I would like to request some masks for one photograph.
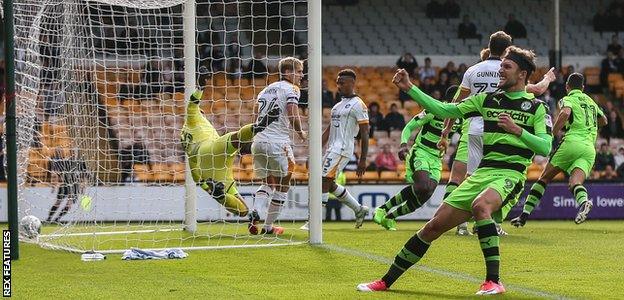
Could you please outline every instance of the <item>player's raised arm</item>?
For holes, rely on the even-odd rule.
[[[441,118],[458,118],[463,116],[462,112],[454,104],[444,103],[433,98],[423,92],[410,81],[408,73],[403,69],[399,69],[393,78],[393,83],[407,94],[429,112]]]
[[[549,84],[555,80],[556,78],[554,74],[554,68],[550,68],[550,69],[543,77],[543,79],[539,82],[535,84],[528,84],[526,88],[527,92],[532,93],[536,96],[542,95],[548,88]]]

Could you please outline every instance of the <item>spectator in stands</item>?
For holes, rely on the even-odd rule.
[[[619,42],[619,38],[617,33],[612,35],[611,42],[608,46],[607,48],[607,52],[611,52],[615,54],[618,54],[622,48],[622,47]]]
[[[408,52],[404,54],[397,60],[396,64],[397,68],[401,69],[405,69],[410,75],[411,76],[415,76],[418,66],[418,64],[415,58],[411,53]]]
[[[370,128],[369,133],[369,137],[373,137],[374,131],[383,129],[383,116],[380,111],[379,108],[379,104],[376,102],[372,102],[369,106],[369,126]]]
[[[465,39],[477,39],[481,40],[482,36],[482,35],[477,33],[477,29],[475,24],[474,23],[470,21],[470,19],[468,15],[464,15],[462,23],[459,24],[458,29],[458,38]]]
[[[335,102],[334,97],[335,97],[333,92],[329,90],[327,84],[326,80],[322,79],[322,107],[325,108],[331,108],[338,102]]]
[[[390,108],[390,112],[386,115],[383,121],[383,125],[384,129],[388,131],[388,132],[396,130],[402,130],[405,126],[405,121],[404,117],[398,110],[398,108],[396,104],[392,104]]]
[[[550,86],[549,84],[549,89],[552,96],[556,99],[560,99],[567,95],[567,93],[565,89],[565,81],[564,83],[562,72],[556,69],[554,72],[555,74],[555,81],[551,82]]]
[[[434,91],[430,94],[432,98],[439,100],[441,99],[442,95],[441,91],[437,90],[432,90]]]
[[[619,169],[624,163],[624,146],[620,146],[617,153],[614,155],[615,169]]]
[[[239,58],[241,57],[240,48],[240,44],[236,35],[234,35],[229,43],[227,47],[227,51],[226,53],[228,58]]]
[[[621,118],[620,117],[615,109],[611,109],[607,114],[608,124],[601,129],[601,136],[602,136],[608,139],[615,138],[624,138],[624,130],[622,126]]]
[[[440,75],[438,80],[434,86],[434,90],[442,91],[446,91],[450,85],[449,80],[449,76],[447,72],[440,72]]]
[[[433,77],[426,77],[421,83],[419,88],[427,94],[431,95],[435,88],[433,81]]]
[[[463,80],[463,77],[468,68],[466,64],[465,63],[461,63],[458,67],[457,71],[459,83],[460,82]],[[457,84],[452,84],[455,85]]]
[[[210,59],[210,63],[211,71],[214,73],[218,72],[226,70],[225,69],[225,59],[223,53],[224,52],[218,48],[220,47],[213,47],[212,51],[212,55]]]
[[[434,77],[436,76],[436,72],[434,68],[432,66],[430,57],[426,57],[424,61],[425,62],[425,66],[420,69],[418,73],[421,82],[426,81],[424,80],[428,77]]]
[[[440,18],[444,15],[443,6],[436,0],[431,0],[426,6],[426,16],[429,18]]]
[[[553,116],[556,110],[557,101],[558,100],[551,96],[550,90],[546,89],[546,90],[542,95],[537,98],[541,99],[544,103],[546,103],[549,109],[549,113],[552,117]]]
[[[615,170],[615,162],[613,154],[611,152],[607,143],[602,143],[600,146],[599,150],[596,155],[595,165],[594,166],[594,170],[599,172],[604,171],[606,170],[607,166],[611,166],[611,170]]]
[[[378,153],[376,157],[374,162],[378,173],[381,174],[382,171],[396,171],[398,163],[394,153],[391,152],[390,145],[386,144],[382,146],[382,151]]]
[[[440,71],[439,76],[442,76],[443,73],[446,73],[448,79],[454,76],[458,76],[457,71],[455,67],[455,65],[453,61],[449,61],[445,67],[445,68]],[[444,89],[440,91],[446,91],[446,89]]]
[[[263,61],[264,57],[262,53],[260,52],[256,52],[253,58],[249,63],[246,70],[248,72],[247,75],[248,78],[265,78],[268,74],[268,70],[266,66]]]
[[[614,168],[610,165],[607,165],[605,169],[602,173],[600,177],[601,180],[612,181],[614,181],[618,179],[618,175]]]
[[[442,8],[444,13],[444,17],[449,18],[459,18],[460,12],[460,6],[454,1],[456,0],[448,0],[443,4]]]
[[[618,148],[618,152],[614,157],[614,158],[616,165],[616,171],[620,179],[624,179],[624,146],[620,146],[619,150]]]
[[[243,74],[243,70],[241,64],[241,60],[238,58],[232,58],[228,60],[227,65],[228,63],[227,72],[227,77],[231,79],[239,79],[241,78]]]
[[[119,157],[121,172],[121,182],[130,182],[134,180],[133,175],[134,164],[145,164],[151,171],[151,162],[148,150],[146,148],[142,142],[138,141],[124,148],[119,151]]]
[[[509,14],[508,17],[508,21],[505,26],[504,28],[504,32],[505,32],[515,39],[518,38],[526,38],[527,36],[527,32],[525,27],[522,23],[515,19],[515,17],[513,14]]]
[[[603,59],[601,63],[600,78],[601,85],[605,88],[608,87],[608,76],[609,74],[618,72],[618,66],[616,63],[616,58],[617,58],[615,54],[617,52],[608,51],[607,53],[607,57]]]
[[[615,61],[615,63],[617,67],[617,71],[620,73],[624,73],[624,48],[622,48],[616,56]]]
[[[569,76],[575,72],[575,69],[573,65],[568,65],[565,72],[563,79],[564,82],[567,82]]]

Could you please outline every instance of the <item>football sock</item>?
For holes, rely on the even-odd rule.
[[[336,189],[330,192],[333,194],[337,197],[339,201],[345,204],[349,207],[354,211],[356,212],[360,209],[360,205],[355,199],[348,191],[346,188],[340,185],[336,184]]]
[[[386,217],[391,219],[395,219],[397,217],[408,214],[414,211],[418,208],[421,207],[424,202],[420,201],[414,192],[412,186],[407,186],[394,196],[388,202],[392,201],[393,198],[398,198],[394,201],[401,203],[399,207],[395,211],[388,213]]]
[[[265,230],[269,231],[273,226],[273,224],[278,217],[280,213],[284,203],[287,199],[287,193],[279,191],[274,191],[272,199],[269,204],[267,215],[264,226]]]
[[[579,205],[588,200],[588,196],[586,188],[582,185],[580,184],[578,184],[574,186],[572,190],[577,203]]]
[[[478,236],[483,254],[485,259],[486,269],[486,281],[490,280],[498,283],[499,279],[500,256],[499,251],[499,242],[500,242],[495,223],[493,219],[477,220],[475,224],[478,230]]]
[[[417,233],[410,238],[395,257],[394,261],[387,272],[382,278],[388,288],[407,270],[421,259],[429,248],[430,244],[422,240]]]
[[[542,181],[537,181],[537,182],[533,184],[527,197],[524,205],[523,212],[530,214],[534,209],[534,208],[538,206],[545,190],[546,184]]]

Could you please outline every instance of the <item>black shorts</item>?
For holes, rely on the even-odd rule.
[[[79,189],[79,185],[61,185],[58,190],[58,198],[62,198],[66,196],[75,199],[77,195]]]

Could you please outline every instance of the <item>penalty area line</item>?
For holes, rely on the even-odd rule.
[[[348,255],[354,256],[389,265],[393,263],[392,259],[374,254],[330,244],[322,244],[318,245],[313,245],[313,246]],[[415,268],[422,271],[461,281],[466,281],[479,284],[482,283],[482,279],[463,273],[456,272],[419,265],[415,265],[411,268]],[[555,299],[573,299],[565,296],[542,291],[511,284],[504,284],[508,290],[514,290],[525,294],[544,298]]]

